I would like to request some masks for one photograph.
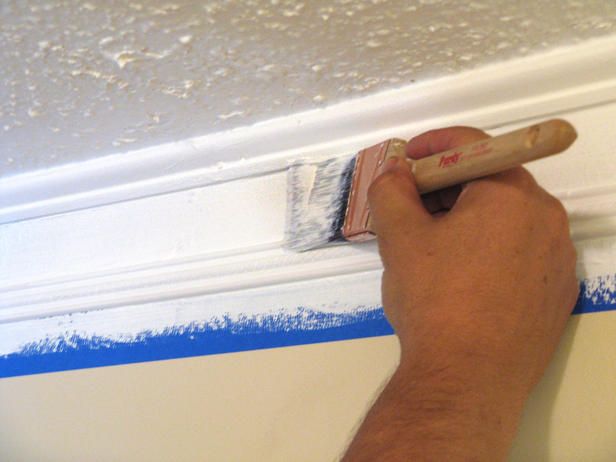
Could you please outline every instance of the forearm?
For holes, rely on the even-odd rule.
[[[402,364],[396,372],[366,418],[349,449],[344,460],[348,462],[385,460],[390,461],[431,461],[436,460],[459,461],[494,461],[505,460],[519,420],[523,399],[505,403],[499,402],[498,392],[486,391],[448,369],[417,372],[412,364]]]

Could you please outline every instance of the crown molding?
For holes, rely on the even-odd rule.
[[[0,180],[0,222],[8,223],[0,227],[0,242],[7,264],[0,263],[2,277],[0,291],[0,324],[78,312],[104,309],[205,295],[237,293],[258,287],[277,288],[305,281],[372,273],[377,279],[381,266],[374,243],[357,246],[336,246],[296,255],[281,249],[285,166],[300,156],[321,156],[343,154],[391,136],[410,135],[431,127],[453,123],[465,123],[487,128],[515,124],[530,119],[611,102],[616,98],[616,39],[589,42],[542,55],[490,66],[450,77],[240,129],[135,152]],[[213,243],[177,256],[159,251],[155,245],[143,259],[127,251],[134,244],[131,229],[148,227],[150,216],[135,219],[135,210],[154,210],[163,224],[168,211],[192,200],[181,191],[201,188],[200,203],[187,206],[183,214],[201,213],[201,223],[182,222],[195,228],[213,222],[227,220],[218,230],[204,230],[199,239]],[[593,240],[616,237],[616,183],[586,186],[557,193],[570,214],[572,235],[578,246],[588,247]],[[55,267],[38,277],[30,265],[38,263],[36,252],[26,238],[46,236],[53,230],[53,246],[37,248]],[[274,202],[246,217],[228,212],[241,199],[264,194]],[[226,247],[216,244],[229,229],[243,226],[254,229],[269,227],[254,241],[240,237]],[[105,244],[94,247],[88,258],[63,261],[75,245],[88,246],[98,244],[99,223],[114,220],[104,232]],[[163,241],[182,231],[170,224],[166,236],[160,229],[147,239]],[[11,271],[10,261],[16,261],[25,253],[29,270]],[[220,203],[210,215],[203,212],[207,200]],[[118,262],[110,266],[107,256],[111,251],[119,254]],[[75,227],[88,228],[83,234],[62,234]],[[224,185],[224,191],[214,189],[215,185]],[[108,204],[119,211],[110,214]],[[57,213],[80,210],[63,216]],[[164,241],[160,248],[172,246]]]
[[[228,131],[104,157],[94,160],[0,179],[0,224],[46,216],[139,198],[189,189],[284,169],[288,161],[305,151],[316,155],[349,152],[391,136],[411,135],[432,127],[461,122],[487,128],[616,100],[616,37],[607,37],[537,55],[490,65],[458,74],[352,100],[321,109],[291,115]]]

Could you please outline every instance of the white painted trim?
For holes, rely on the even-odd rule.
[[[306,151],[314,155],[340,153],[353,150],[386,137],[410,135],[429,127],[461,122],[487,128],[616,99],[616,37],[608,37],[542,54],[493,65],[379,94],[234,130],[60,167],[0,179],[0,224],[192,188],[282,169],[289,160]]]
[[[0,323],[17,321],[97,309],[110,308],[204,295],[236,292],[258,287],[275,286],[315,279],[369,272],[379,272],[382,268],[374,242],[356,246],[334,246],[317,251],[299,254],[282,250],[279,242],[256,247],[240,248],[233,251],[202,255],[139,266],[39,281],[33,284],[21,284],[3,287],[0,302]],[[589,188],[560,196],[570,215],[572,237],[579,244],[584,241],[616,235],[616,188]]]
[[[75,235],[83,248],[96,240],[80,242],[94,228],[99,217],[117,220],[110,229],[118,239],[133,225],[132,213],[155,206],[159,216],[168,217],[166,207],[181,205],[187,197],[164,196],[163,202],[152,196],[210,185],[197,197],[207,202],[208,193],[213,184],[280,172],[299,155],[324,156],[347,153],[390,136],[411,135],[429,128],[458,122],[489,128],[616,100],[616,59],[616,38],[561,50],[546,55],[480,69],[462,75],[378,95],[221,134],[26,175],[0,180],[0,222],[9,222],[144,197],[143,201],[115,214],[115,210],[134,203],[113,205],[114,213],[102,215],[103,207],[78,213],[8,225],[0,230],[15,227],[14,237],[29,224],[38,231],[33,234],[43,240],[49,228],[61,242],[46,261],[61,261],[71,248],[72,237],[57,233],[79,223],[89,229]],[[277,174],[275,213],[265,207],[252,217],[250,224],[264,229],[266,218],[276,222],[256,240],[237,240],[225,251],[215,245],[177,257],[154,246],[142,261],[130,255],[109,268],[105,259],[86,261],[75,258],[64,275],[60,264],[48,275],[31,280],[29,270],[12,279],[9,275],[0,291],[0,324],[57,315],[206,295],[238,293],[257,287],[279,288],[308,280],[322,280],[363,274],[377,279],[381,267],[374,243],[357,246],[338,246],[297,255],[280,249],[279,219],[283,214],[283,177]],[[599,238],[616,236],[616,185],[610,179],[608,184],[580,189],[570,187],[558,195],[570,214],[573,239],[580,245]],[[230,199],[212,213],[233,205],[234,187],[217,194]],[[115,247],[116,241],[95,251],[98,258]],[[201,221],[190,226],[206,225],[216,219],[201,213]],[[273,189],[272,177],[254,178],[269,188]],[[30,252],[30,244],[17,241],[18,251]],[[222,229],[202,237],[204,241],[228,230]],[[30,253],[28,263],[38,265],[36,252]],[[240,217],[227,226],[243,226]],[[177,232],[171,226],[166,238]],[[141,218],[140,225],[147,224],[147,218]],[[199,211],[189,207],[186,213]]]
[[[228,256],[221,255],[215,258],[203,256],[185,261],[162,262],[143,269],[123,269],[102,274],[37,284],[33,286],[9,289],[3,293],[0,305],[0,322],[8,322],[96,309],[110,308],[204,295],[241,291],[254,288],[279,285],[329,277],[355,274],[380,269],[381,265],[374,245],[367,245],[362,253],[348,246],[336,246],[309,256],[286,252],[280,249],[274,249]]]

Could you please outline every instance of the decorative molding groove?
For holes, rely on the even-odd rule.
[[[390,136],[416,133],[426,128],[461,122],[487,128],[591,105],[616,100],[616,38],[608,37],[538,55],[485,67],[450,77],[429,81],[316,110],[268,121],[248,127],[71,165],[0,179],[0,223],[7,223],[193,188],[283,169],[288,161],[306,151],[314,155],[348,152]]]
[[[253,288],[272,286],[364,272],[380,269],[381,265],[374,244],[367,244],[360,252],[348,246],[336,246],[305,254],[296,254],[284,251],[279,248],[252,252],[248,248],[245,253],[234,255],[219,255],[213,258],[206,255],[185,261],[166,261],[141,269],[125,268],[102,274],[41,283],[28,287],[17,287],[3,291],[0,303],[0,322],[8,322],[96,309],[110,308],[204,295],[241,291]]]
[[[606,187],[591,187],[570,193],[565,193],[557,194],[557,196],[565,206],[569,215],[572,239],[577,242],[600,238],[616,236],[616,185]]]
[[[358,245],[338,245],[300,254],[282,250],[279,242],[261,246],[156,262],[152,264],[120,268],[88,274],[76,274],[68,277],[3,287],[0,293],[0,323],[93,310],[111,308],[205,295],[236,292],[259,287],[272,287],[316,279],[370,272],[375,272],[375,278],[382,269],[375,242]],[[570,215],[572,236],[578,245],[586,245],[584,241],[608,237],[616,238],[616,188],[609,189],[590,188],[561,198]]]

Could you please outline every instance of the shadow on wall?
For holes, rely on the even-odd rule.
[[[550,455],[550,425],[557,395],[561,387],[564,374],[581,317],[572,315],[558,349],[542,380],[537,386],[527,403],[517,437],[514,442],[510,457],[510,462],[546,461],[551,460]]]

